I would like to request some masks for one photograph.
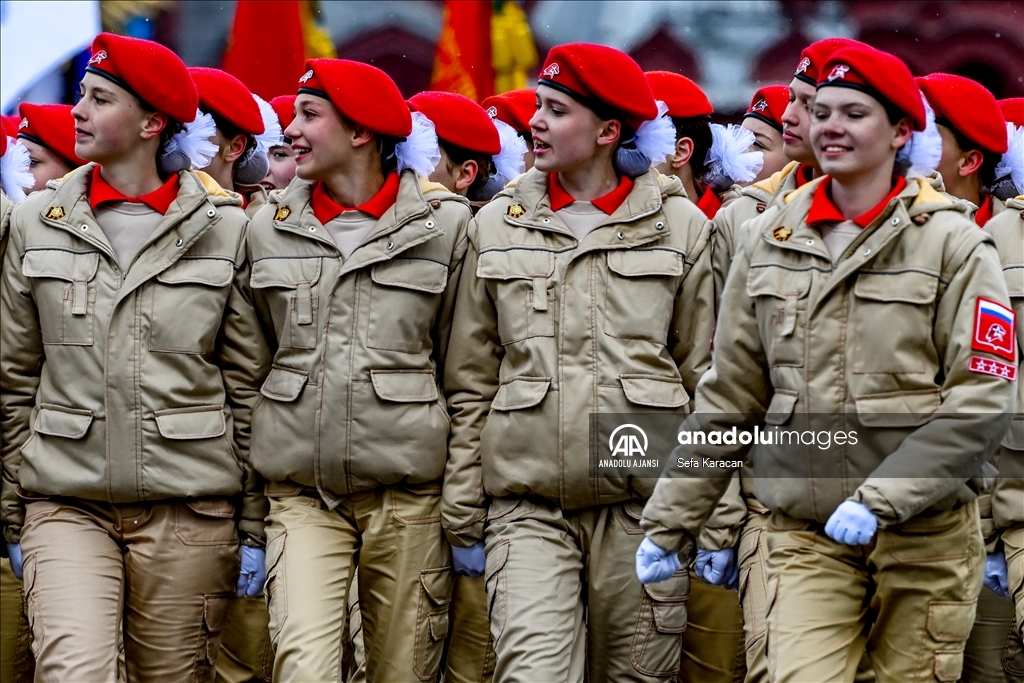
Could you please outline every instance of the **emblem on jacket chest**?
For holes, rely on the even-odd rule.
[[[50,207],[46,214],[46,218],[54,220],[60,220],[64,218],[66,214],[64,208],[61,206]]]
[[[773,237],[778,241],[783,242],[788,240],[793,233],[792,228],[781,226],[776,228],[773,232]]]
[[[514,219],[517,219],[523,216],[526,212],[523,206],[517,203],[509,206],[507,210],[506,215]]]
[[[275,213],[274,218],[275,221],[282,221],[286,220],[289,216],[291,212],[290,208],[286,206],[281,206],[283,207],[278,207]]]

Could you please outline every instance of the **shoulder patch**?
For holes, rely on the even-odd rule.
[[[998,303],[978,296],[976,303],[974,331],[971,345],[972,349],[993,354],[1012,362],[1017,360],[1015,317],[1014,311]]]
[[[969,370],[976,373],[992,375],[1012,382],[1017,380],[1017,367],[1013,364],[991,359],[987,359],[977,356],[971,355],[969,362]]]

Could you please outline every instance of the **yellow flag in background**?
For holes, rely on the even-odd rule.
[[[506,0],[495,2],[491,18],[491,37],[492,61],[495,77],[494,93],[498,94],[527,87],[527,72],[537,64],[538,57],[526,15],[516,2]]]

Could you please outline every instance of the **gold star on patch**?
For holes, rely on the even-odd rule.
[[[521,204],[516,203],[511,205],[508,207],[506,215],[514,219],[517,219],[523,216],[526,212],[524,208]]]
[[[286,220],[289,216],[291,212],[290,207],[282,206],[277,209],[274,216],[274,220],[278,221],[282,221]]]
[[[60,220],[64,218],[66,214],[64,208],[61,206],[57,206],[53,207],[50,207],[46,215],[46,218],[54,220]]]
[[[778,241],[783,242],[788,240],[793,233],[793,230],[788,227],[782,226],[777,228],[773,232],[773,237]]]

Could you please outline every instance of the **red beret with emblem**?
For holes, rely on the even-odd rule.
[[[1009,98],[998,101],[998,105],[1006,122],[1011,123],[1017,127],[1024,127],[1024,98]]]
[[[469,150],[489,155],[497,155],[502,150],[498,132],[494,124],[481,105],[460,94],[440,91],[426,91],[413,96],[408,102],[410,109],[422,113],[434,124],[435,131],[439,139]]]
[[[758,119],[779,131],[781,134],[783,128],[782,117],[789,102],[789,86],[781,84],[775,84],[762,87],[754,94],[749,107],[744,116]]]
[[[652,71],[645,74],[656,100],[664,101],[668,109],[668,115],[673,118],[690,118],[710,116],[713,111],[713,107],[706,95],[696,83],[690,79],[677,73],[662,71]]]
[[[484,99],[481,105],[492,119],[497,119],[509,125],[519,133],[526,136],[531,135],[531,128],[529,123],[536,111],[536,92],[531,89],[520,89],[489,97]]]
[[[412,133],[412,119],[410,111],[397,86],[387,74],[378,68],[357,61],[327,58],[318,58],[305,61],[306,72],[299,78],[298,94],[312,94],[329,100],[342,115],[359,125],[381,135],[403,138]]]
[[[101,33],[93,40],[92,53],[86,71],[99,75],[132,93],[151,107],[182,123],[194,121],[199,100],[197,90],[184,63],[172,50],[152,41],[116,35],[109,33]]]
[[[841,37],[831,37],[813,43],[805,48],[801,53],[794,77],[815,87],[820,79],[821,68],[836,50],[846,47],[865,44],[855,40]]]
[[[926,126],[925,109],[920,92],[912,74],[904,62],[894,55],[862,44],[840,48],[824,63],[819,75],[818,89],[825,87],[847,87],[865,92],[881,102],[890,103],[910,118],[915,131],[924,131]]]
[[[273,98],[269,103],[274,110],[278,118],[282,131],[288,127],[295,117],[294,103],[296,99],[296,95],[286,95]]]
[[[654,96],[642,70],[636,62],[624,52],[605,46],[586,43],[574,43],[556,46],[550,50],[539,75],[538,84],[556,89],[584,104],[603,117],[618,118],[635,130],[643,123],[657,118],[658,111]]]
[[[225,121],[245,133],[253,136],[262,134],[265,129],[259,107],[248,88],[237,78],[219,69],[203,67],[195,67],[187,69],[199,93],[200,108],[218,119]]]
[[[89,162],[75,155],[75,121],[71,114],[72,106],[60,104],[36,104],[24,103],[19,106],[19,113],[22,117],[17,136],[50,149],[72,167],[82,166]]]
[[[1007,137],[1004,117],[992,93],[979,83],[966,77],[943,73],[934,73],[915,80],[934,110],[937,122],[951,127],[984,150],[1001,154],[1007,151]]]
[[[19,124],[20,126],[21,117],[17,115],[0,116],[0,126],[2,126],[2,130],[10,137],[16,137]]]

